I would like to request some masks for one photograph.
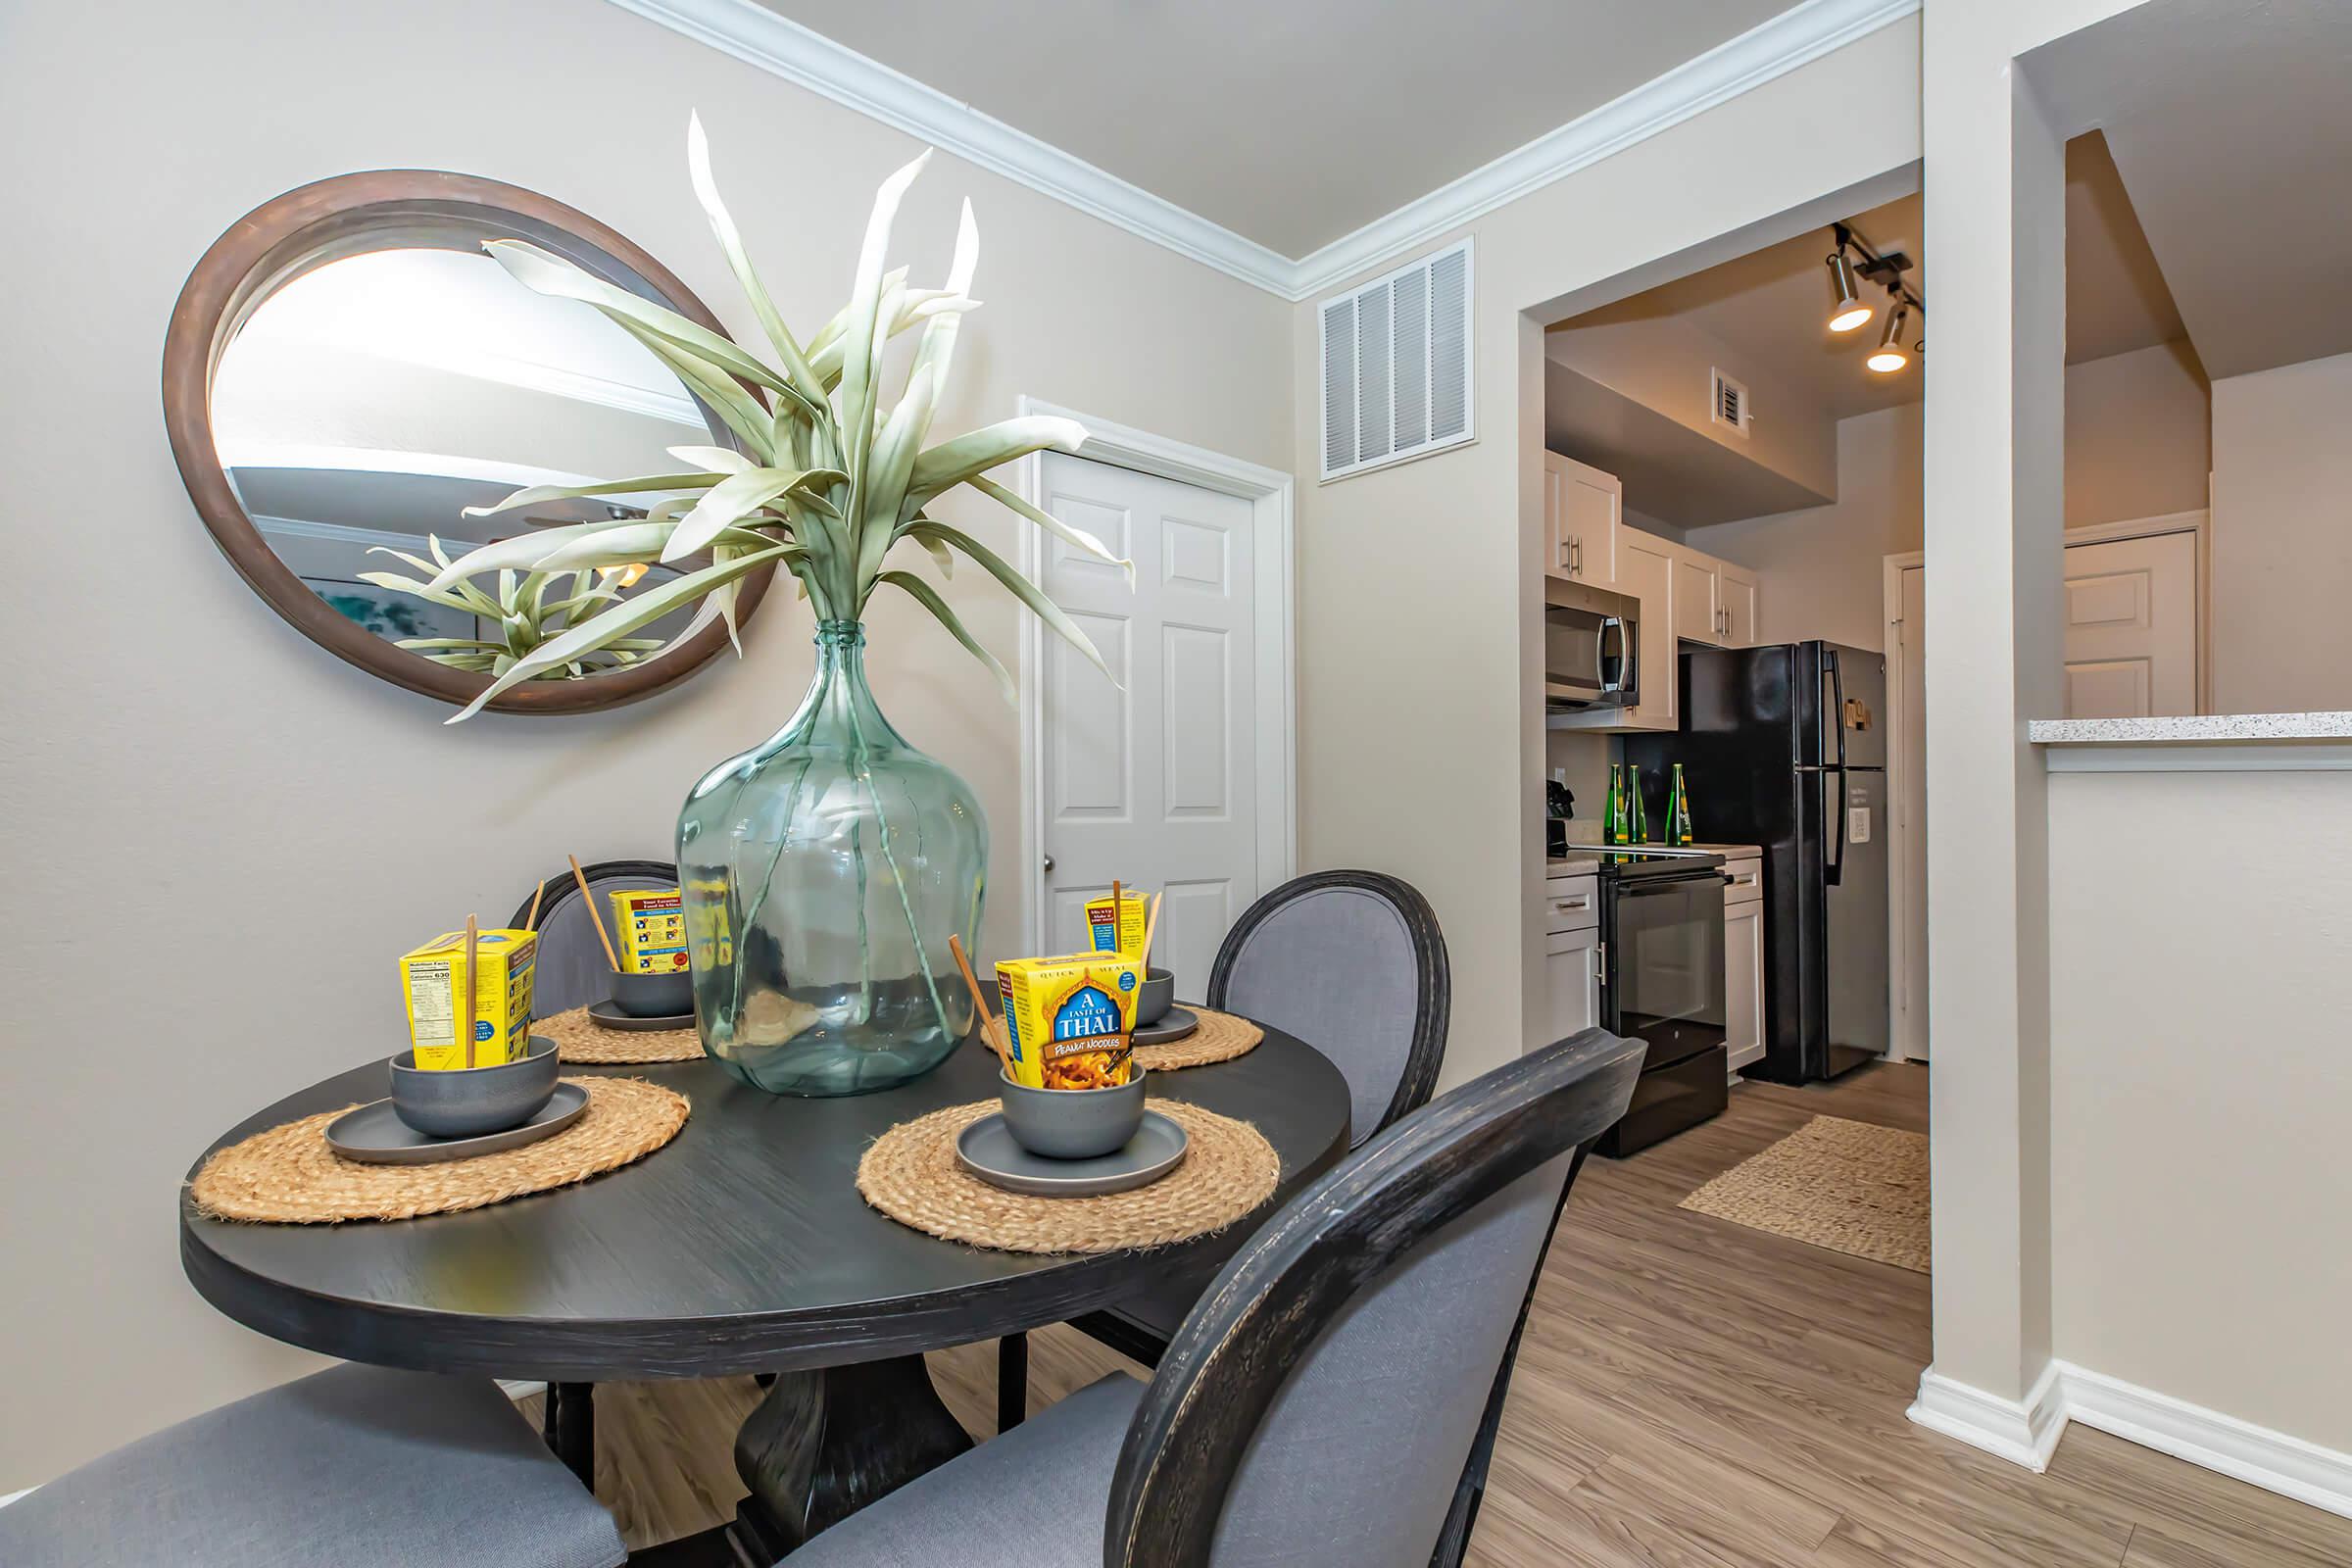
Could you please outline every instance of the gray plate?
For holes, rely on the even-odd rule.
[[[588,1004],[587,1010],[590,1021],[600,1027],[624,1032],[654,1032],[695,1028],[696,1023],[694,1012],[661,1017],[640,1017],[624,1013],[609,999]]]
[[[1183,1005],[1172,1005],[1154,1024],[1137,1027],[1132,1033],[1133,1043],[1139,1047],[1166,1044],[1189,1037],[1200,1028],[1198,1015]]]
[[[1123,1150],[1098,1158],[1069,1160],[1046,1158],[1028,1152],[1013,1141],[1001,1112],[991,1112],[966,1127],[956,1141],[957,1161],[979,1179],[1007,1190],[1046,1197],[1085,1197],[1116,1193],[1143,1186],[1163,1177],[1184,1158],[1190,1139],[1181,1125],[1165,1115],[1147,1108],[1137,1135]]]
[[[328,1125],[324,1134],[331,1151],[346,1158],[367,1163],[414,1165],[443,1162],[523,1147],[551,1136],[578,1119],[589,1103],[586,1092],[574,1083],[560,1083],[547,1105],[521,1126],[469,1138],[436,1139],[416,1131],[398,1118],[388,1099],[358,1107]]]

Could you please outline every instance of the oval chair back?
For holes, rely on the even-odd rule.
[[[545,1017],[608,998],[612,966],[567,864],[552,874],[544,885],[537,929],[540,939],[534,980],[534,1015]],[[613,859],[584,864],[582,870],[598,905],[595,913],[618,948],[608,894],[614,891],[678,887],[678,874],[674,863],[648,859]],[[519,929],[528,917],[532,895],[524,893],[511,924]]]
[[[1536,1273],[1588,1145],[1627,1110],[1642,1047],[1595,1028],[1538,1051],[1457,1089],[1394,1126],[1292,1200],[1219,1275],[1175,1336],[1128,1429],[1113,1479],[1103,1552],[1106,1568],[1261,1568],[1309,1562],[1397,1568],[1458,1563],[1466,1544]]]
[[[1445,942],[1433,909],[1417,890],[1395,876],[1359,870],[1333,870],[1298,877],[1257,900],[1227,934],[1214,962],[1206,999],[1208,1005],[1280,1028],[1313,1047],[1338,1065],[1351,1088],[1352,1145],[1359,1147],[1399,1117],[1423,1105],[1433,1092],[1444,1054],[1450,1002],[1449,969]]]

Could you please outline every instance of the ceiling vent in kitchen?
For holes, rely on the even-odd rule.
[[[1712,369],[1711,418],[1714,423],[1727,426],[1744,438],[1748,435],[1752,415],[1748,392],[1743,383],[1734,380],[1717,368]]]
[[[1473,245],[1467,239],[1329,300],[1319,307],[1323,404],[1322,478],[1327,481],[1468,441],[1472,438],[1470,325]]]

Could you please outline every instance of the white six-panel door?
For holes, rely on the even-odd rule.
[[[2197,637],[2196,538],[2191,532],[2178,532],[2070,546],[2065,551],[2065,632],[2066,716],[2073,719],[2190,714],[2197,710]]]
[[[1218,943],[1258,892],[1253,506],[1241,498],[1059,454],[1047,454],[1041,468],[1042,506],[1136,564],[1136,581],[1056,540],[1047,540],[1040,584],[1095,641],[1123,692],[1058,637],[1048,636],[1040,681],[1047,952],[1070,952],[1086,946],[1085,901],[1107,891],[1112,879],[1167,895],[1152,960],[1173,970],[1179,997],[1201,998]]]

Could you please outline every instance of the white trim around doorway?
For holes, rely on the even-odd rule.
[[[1297,862],[1294,480],[1290,474],[1022,395],[1017,413],[1071,417],[1086,427],[1087,441],[1076,456],[1247,500],[1253,512],[1255,639],[1257,867],[1261,891],[1271,889],[1294,876]],[[1020,880],[1024,952],[1045,952],[1044,712],[1037,697],[1048,631],[1034,615],[1022,617],[1018,672],[1021,773]],[[1043,506],[1042,459],[1034,454],[1018,462],[1011,487],[1032,505]],[[1041,529],[1025,528],[1016,564],[1026,577],[1037,581],[1044,560]]]

